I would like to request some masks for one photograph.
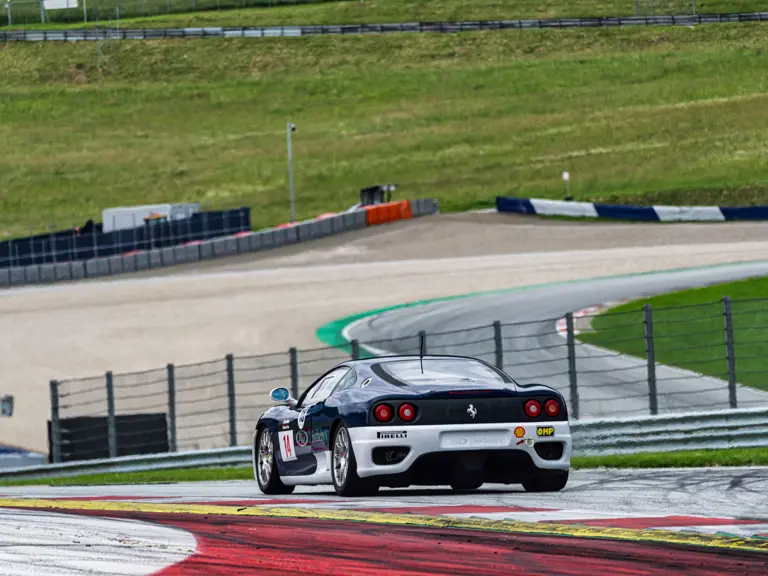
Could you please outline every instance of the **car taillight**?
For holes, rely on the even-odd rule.
[[[416,411],[415,407],[410,404],[404,404],[399,407],[398,414],[401,420],[408,422],[412,421],[416,415]]]
[[[538,401],[534,400],[529,400],[525,405],[525,411],[526,415],[532,418],[536,418],[536,417],[540,416],[541,411],[541,407]]]
[[[393,409],[389,405],[385,404],[380,404],[374,409],[374,414],[375,418],[381,422],[386,422],[390,421],[393,417]]]
[[[545,404],[544,409],[546,414],[551,417],[555,417],[559,415],[561,410],[559,402],[555,400],[548,400]]]

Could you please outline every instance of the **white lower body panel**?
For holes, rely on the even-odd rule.
[[[283,484],[287,486],[306,485],[319,485],[332,484],[331,469],[331,451],[324,451],[322,452],[316,452],[312,455],[315,457],[317,466],[316,470],[313,474],[307,475],[286,476],[284,475],[280,477]]]
[[[357,472],[360,477],[405,473],[419,457],[425,454],[439,452],[478,450],[519,450],[528,453],[535,467],[544,470],[569,470],[572,447],[570,429],[567,422],[552,422],[538,425],[528,422],[520,423],[407,426],[361,427],[348,429],[357,462]],[[373,448],[389,446],[408,447],[410,451],[404,460],[396,464],[379,465],[373,462]],[[544,460],[535,451],[535,444],[554,441],[563,443],[563,454],[559,460]],[[543,436],[537,434],[540,427],[553,429],[553,433]]]

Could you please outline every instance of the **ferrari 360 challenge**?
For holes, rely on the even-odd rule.
[[[526,491],[558,491],[565,487],[568,479],[572,444],[564,396],[551,387],[538,384],[521,385],[497,367],[472,357],[434,356],[392,356],[342,362],[319,378],[296,400],[285,387],[272,390],[269,397],[278,404],[265,412],[256,425],[253,438],[253,467],[260,489],[266,494],[290,494],[296,485],[332,485],[339,495],[361,495],[373,493],[381,486],[393,487],[450,485],[454,490],[473,490],[485,483],[521,484]]]

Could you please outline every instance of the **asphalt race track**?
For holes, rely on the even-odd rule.
[[[151,485],[1,488],[0,572],[22,576],[46,568],[59,575],[78,574],[87,566],[92,574],[368,574],[660,574],[765,574],[768,570],[768,469],[760,468],[680,470],[576,471],[563,493],[527,494],[518,487],[490,486],[460,497],[445,489],[383,490],[374,498],[342,499],[326,488],[301,488],[286,497],[261,497],[255,481]],[[38,545],[20,553],[24,543],[34,543],[38,533],[44,535]],[[167,546],[158,548],[158,539],[169,529]],[[193,534],[197,545],[192,547],[182,534]],[[158,562],[166,562],[166,568],[156,572]],[[77,514],[78,520],[67,520],[69,514]],[[119,562],[121,553],[130,563]],[[35,508],[20,513],[15,508]],[[121,535],[120,521],[127,522]],[[93,561],[101,553],[101,563]]]
[[[720,517],[751,517],[768,523],[768,467],[728,468],[572,471],[568,484],[561,493],[528,494],[520,486],[484,485],[483,489],[458,496],[449,489],[382,489],[377,498],[339,499],[330,487],[298,487],[288,500],[307,498],[333,502],[340,507],[374,507],[380,504],[417,505],[445,505],[458,504],[492,506],[522,506],[574,511],[598,517],[645,515],[696,515]],[[0,498],[57,498],[128,497],[174,499],[198,502],[213,502],[217,500],[240,500],[262,496],[254,479],[253,481],[137,485],[0,487]],[[561,516],[547,515],[550,520]],[[525,516],[516,516],[520,519],[531,520]]]
[[[707,268],[595,280],[433,303],[418,307],[397,309],[365,318],[348,328],[346,335],[364,342],[385,341],[376,345],[380,352],[415,353],[413,336],[423,329],[428,334],[453,331],[450,335],[428,338],[428,348],[443,354],[477,355],[493,362],[488,343],[472,344],[479,336],[464,329],[474,326],[489,326],[496,320],[506,323],[527,323],[504,327],[504,368],[521,383],[540,382],[555,387],[569,397],[568,363],[564,337],[556,331],[556,321],[566,313],[617,300],[638,298],[665,292],[764,275],[768,274],[768,262],[753,262]],[[577,368],[581,418],[613,415],[649,414],[646,361],[619,355],[606,354],[605,350],[581,344],[577,348]],[[728,401],[727,382],[676,368],[657,366],[659,412],[726,408]],[[740,407],[748,407],[768,403],[768,392],[739,386],[737,396]]]

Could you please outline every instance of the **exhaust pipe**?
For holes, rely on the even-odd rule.
[[[388,463],[392,463],[397,461],[401,459],[400,457],[400,453],[396,451],[392,450],[391,450],[386,453],[385,458],[386,462]]]

